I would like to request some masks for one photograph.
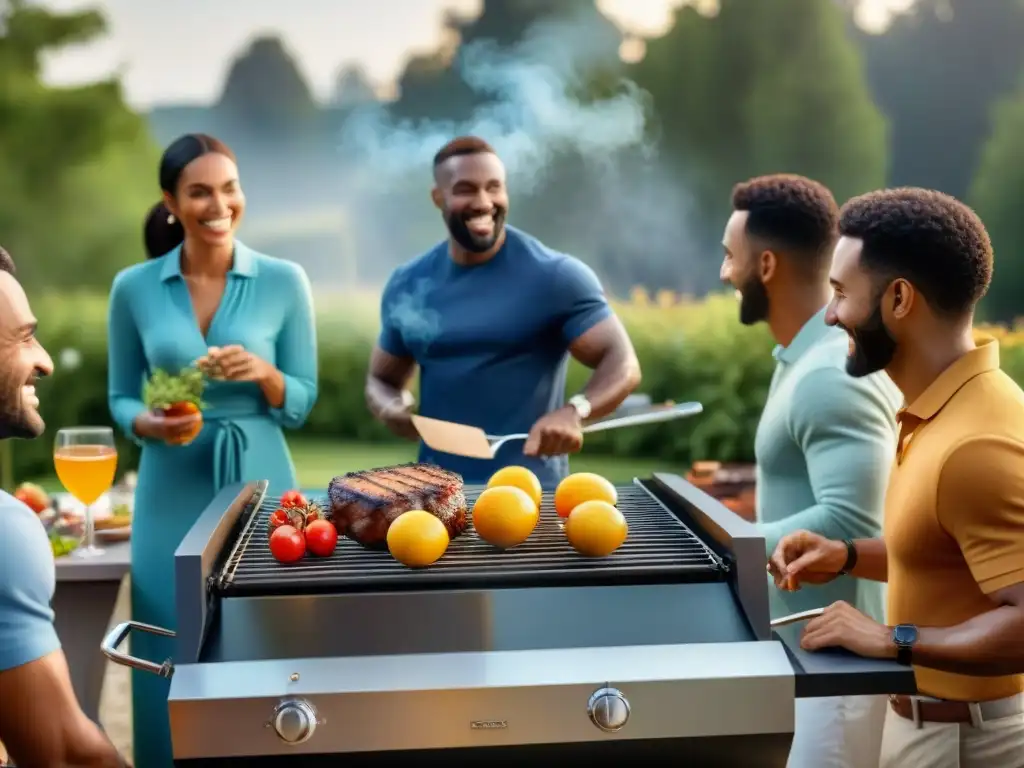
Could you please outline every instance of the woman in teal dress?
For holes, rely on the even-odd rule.
[[[166,628],[175,628],[173,556],[177,546],[219,489],[236,482],[268,478],[272,495],[296,487],[295,471],[282,430],[302,426],[317,398],[317,350],[310,284],[303,270],[296,264],[257,253],[233,238],[245,206],[233,154],[214,138],[199,134],[181,137],[165,150],[159,174],[165,207],[153,210],[145,226],[150,259],[119,272],[112,285],[109,309],[109,407],[117,425],[142,446],[132,533],[132,618]],[[140,399],[144,379],[158,368],[173,372],[204,358],[218,363],[223,380],[210,381],[202,398],[207,406],[200,435],[188,445],[171,445],[166,441],[189,430],[196,417],[165,418],[149,412]],[[172,765],[167,705],[169,682],[152,674],[133,672],[134,755],[139,768],[164,768]],[[133,655],[159,661],[176,656],[173,639],[135,633],[131,642]]]

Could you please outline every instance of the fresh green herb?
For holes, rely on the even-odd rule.
[[[147,408],[151,410],[163,410],[180,403],[189,403],[201,410],[207,406],[201,399],[206,383],[205,375],[195,367],[190,366],[182,369],[175,376],[162,369],[156,369],[143,388],[142,399]]]
[[[77,548],[80,542],[77,538],[68,536],[61,535],[54,531],[50,533],[49,537],[54,557],[60,557],[68,554]]]

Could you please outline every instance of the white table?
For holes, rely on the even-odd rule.
[[[53,603],[56,629],[69,665],[73,687],[84,712],[89,718],[98,723],[101,697],[106,661],[100,650],[100,645],[107,631],[116,603],[121,583],[130,570],[130,541],[108,543],[97,540],[97,545],[105,550],[103,555],[87,559],[76,557],[73,553],[56,559],[56,573],[57,583]]]

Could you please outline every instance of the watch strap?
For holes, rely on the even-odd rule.
[[[839,570],[839,575],[848,575],[855,567],[858,560],[858,553],[854,541],[850,539],[843,540],[847,550],[847,557],[843,567]]]

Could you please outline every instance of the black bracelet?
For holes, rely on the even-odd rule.
[[[847,557],[845,563],[839,573],[839,575],[847,575],[854,569],[857,563],[858,557],[857,549],[853,540],[847,539],[843,541],[847,549]]]

